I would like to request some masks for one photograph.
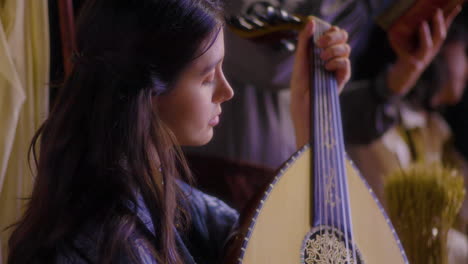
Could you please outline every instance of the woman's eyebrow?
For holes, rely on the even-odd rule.
[[[216,65],[218,65],[223,59],[224,58],[220,58],[220,59],[216,61],[216,62],[209,65],[202,70],[201,75],[204,75],[211,71],[212,69],[216,67]]]

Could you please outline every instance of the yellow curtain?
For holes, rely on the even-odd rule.
[[[28,164],[27,154],[28,146],[33,135],[47,115],[48,104],[49,60],[49,41],[48,0],[0,0],[0,230],[14,223],[22,213],[24,202],[20,199],[30,195],[33,179]],[[0,260],[5,261],[9,231],[0,233]]]

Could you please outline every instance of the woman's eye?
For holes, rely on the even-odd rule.
[[[211,85],[215,83],[215,79],[214,76],[212,77],[210,77],[204,80],[202,84],[205,85]]]
[[[206,80],[208,81],[204,81],[203,84],[204,85],[210,85],[214,84],[214,80]]]

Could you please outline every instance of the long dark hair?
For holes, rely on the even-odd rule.
[[[143,198],[153,219],[158,239],[151,247],[159,263],[181,263],[175,240],[176,224],[184,221],[183,196],[175,181],[183,174],[188,174],[187,166],[171,132],[161,120],[154,104],[153,96],[168,92],[182,70],[205,51],[221,25],[221,7],[218,0],[89,0],[82,9],[78,22],[76,55],[74,69],[61,88],[56,102],[48,118],[35,135],[30,147],[37,169],[34,188],[23,217],[16,224],[9,242],[10,250],[7,263],[24,263],[51,262],[57,253],[59,245],[68,244],[87,223],[99,223],[98,228],[97,263],[110,263],[116,253],[129,251],[126,245],[137,224],[136,212],[127,203],[137,204],[137,193]],[[36,160],[36,146],[40,147],[39,154]]]

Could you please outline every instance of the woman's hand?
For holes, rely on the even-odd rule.
[[[298,148],[309,142],[310,132],[310,93],[311,89],[310,80],[309,43],[314,31],[315,26],[312,19],[299,34],[294,66],[291,81],[291,113],[296,135],[296,144]],[[326,69],[334,72],[338,83],[338,87],[340,91],[349,80],[351,73],[351,68],[349,58],[351,48],[347,43],[348,35],[346,31],[342,30],[337,27],[333,26],[322,35],[317,44],[322,50],[320,57],[326,61],[325,66]]]
[[[391,46],[397,56],[395,64],[390,67],[387,77],[387,85],[389,89],[394,95],[403,96],[412,89],[421,75],[431,62],[439,51],[446,37],[449,28],[453,20],[461,10],[460,5],[445,18],[441,9],[437,10],[432,19],[432,29],[429,28],[429,24],[426,20],[420,25],[418,35],[418,47],[414,50],[409,39],[403,39],[395,32],[390,30],[388,34],[388,38]]]

